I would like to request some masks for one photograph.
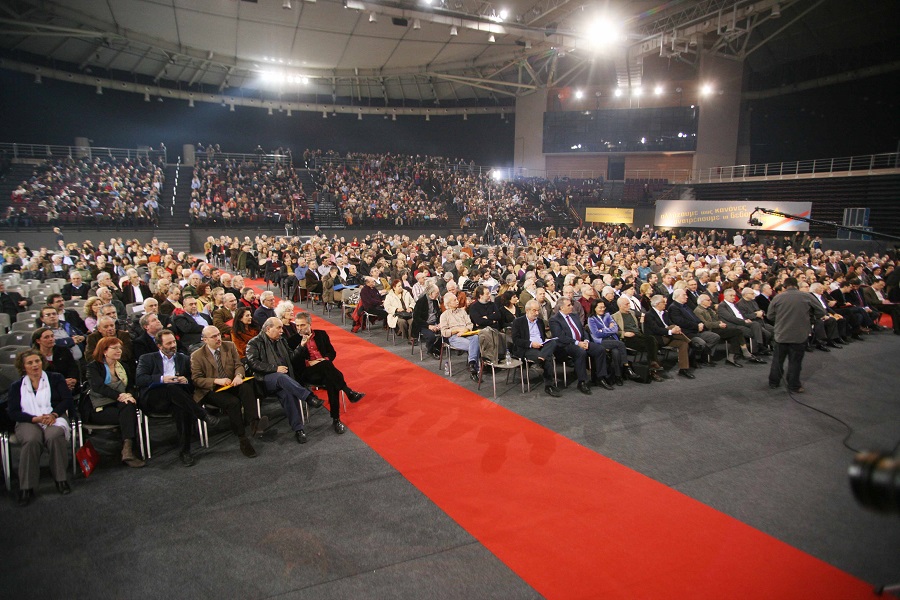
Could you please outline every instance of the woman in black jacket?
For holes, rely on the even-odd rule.
[[[81,416],[88,422],[98,424],[119,425],[123,442],[121,457],[122,462],[133,468],[143,467],[145,463],[133,454],[133,440],[136,434],[137,412],[136,400],[134,396],[134,376],[121,360],[123,348],[121,340],[114,337],[106,337],[99,340],[93,354],[94,360],[88,364],[86,368],[90,389],[90,402],[85,404],[89,413]]]

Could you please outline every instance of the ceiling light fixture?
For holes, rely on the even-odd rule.
[[[283,0],[282,7],[282,8],[286,10],[290,10],[292,9],[291,0]]]
[[[495,43],[496,40],[494,35],[492,34],[491,34],[488,39],[488,42],[491,43]]]
[[[413,22],[413,29],[416,30],[420,30],[421,28],[421,23],[419,19],[414,19]]]
[[[373,13],[370,13],[368,21],[371,23],[377,23],[377,15],[375,12],[371,12]]]
[[[450,33],[451,36],[456,36],[458,35],[458,31],[456,26],[451,26]]]
[[[194,99],[192,98],[189,99],[189,104],[187,105],[191,108],[194,108]]]

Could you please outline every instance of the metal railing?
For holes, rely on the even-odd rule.
[[[799,161],[720,167],[695,171],[690,182],[697,183],[728,182],[744,181],[761,178],[794,179],[856,175],[866,175],[900,169],[900,153],[890,153]]]
[[[42,160],[64,158],[93,158],[98,157],[123,160],[144,159],[151,159],[156,160],[161,158],[165,161],[167,156],[165,150],[159,150],[148,148],[114,148],[83,146],[70,146],[42,144],[0,143],[0,152],[4,153],[11,159],[38,159]]]
[[[278,154],[272,153],[237,153],[215,152],[210,154],[206,151],[195,153],[195,161],[219,161],[228,160],[240,163],[250,163],[262,165],[275,165],[280,164],[293,165],[293,158],[291,153]]]

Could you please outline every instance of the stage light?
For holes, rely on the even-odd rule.
[[[463,115],[463,120],[466,121],[467,121],[467,112],[464,112]]]
[[[450,33],[451,36],[456,36],[458,35],[458,31],[456,26],[451,26]]]
[[[194,102],[193,98],[190,98],[189,101],[188,105],[190,108],[194,108]]]
[[[657,85],[654,89],[654,91],[655,95],[659,96],[663,94],[663,87],[659,85]]]
[[[144,101],[146,102],[150,102],[150,96],[149,92],[145,92],[144,97]]]
[[[623,94],[623,92],[621,88],[616,88],[614,91],[614,96],[617,97],[621,97]]]
[[[713,90],[713,89],[712,85],[708,84],[704,84],[701,88],[700,93],[704,96],[708,96],[712,94]]]
[[[359,112],[358,115],[358,120],[363,120],[363,117],[362,112]]]
[[[419,19],[414,19],[413,22],[413,29],[416,30],[420,30],[421,28],[421,23]]]
[[[325,110],[323,110],[322,115],[323,119],[327,119],[328,117],[327,111]]]
[[[619,42],[622,37],[621,26],[608,18],[602,17],[589,24],[584,33],[584,37],[589,47],[595,50],[599,50],[610,46]]]
[[[492,33],[488,38],[488,42],[491,43],[495,43],[495,37]]]
[[[288,108],[286,114],[287,117],[291,117],[292,115],[292,109]]]
[[[282,7],[283,9],[288,10],[292,9],[291,0],[283,0]]]
[[[103,94],[103,90],[101,85],[98,84],[96,87],[96,94],[101,95]]]
[[[576,90],[575,94],[575,98],[578,99],[582,99],[584,96],[584,92],[581,90]]]
[[[268,115],[273,115],[273,109],[270,107],[269,106],[267,113],[268,111]]]
[[[499,182],[502,178],[502,172],[498,169],[493,169],[490,174],[493,180]]]
[[[501,20],[505,21],[509,15],[508,10],[504,9],[501,9],[498,15],[500,20]]]
[[[426,117],[425,119],[426,121],[430,121],[430,114],[428,113],[426,113]]]
[[[377,23],[377,16],[375,12],[371,12],[373,13],[370,13],[368,21],[371,23]]]
[[[235,112],[235,106],[234,104],[230,104],[229,107],[229,112]]]
[[[637,87],[633,89],[632,94],[633,96],[638,97],[642,96],[643,92],[643,91],[641,87]]]
[[[390,120],[395,121],[397,120],[397,116],[395,112],[393,115],[392,113],[392,119]]]

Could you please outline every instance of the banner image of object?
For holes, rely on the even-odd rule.
[[[750,215],[756,207],[764,208],[798,216],[809,218],[811,213],[811,202],[787,202],[755,201],[735,202],[731,201],[661,200],[656,203],[655,227],[680,228],[751,229],[749,223]],[[809,223],[760,213],[753,215],[764,224],[758,229],[769,231],[809,231]]]
[[[632,224],[634,220],[634,209],[606,208],[586,208],[585,218],[585,222],[594,223],[613,223]]]

